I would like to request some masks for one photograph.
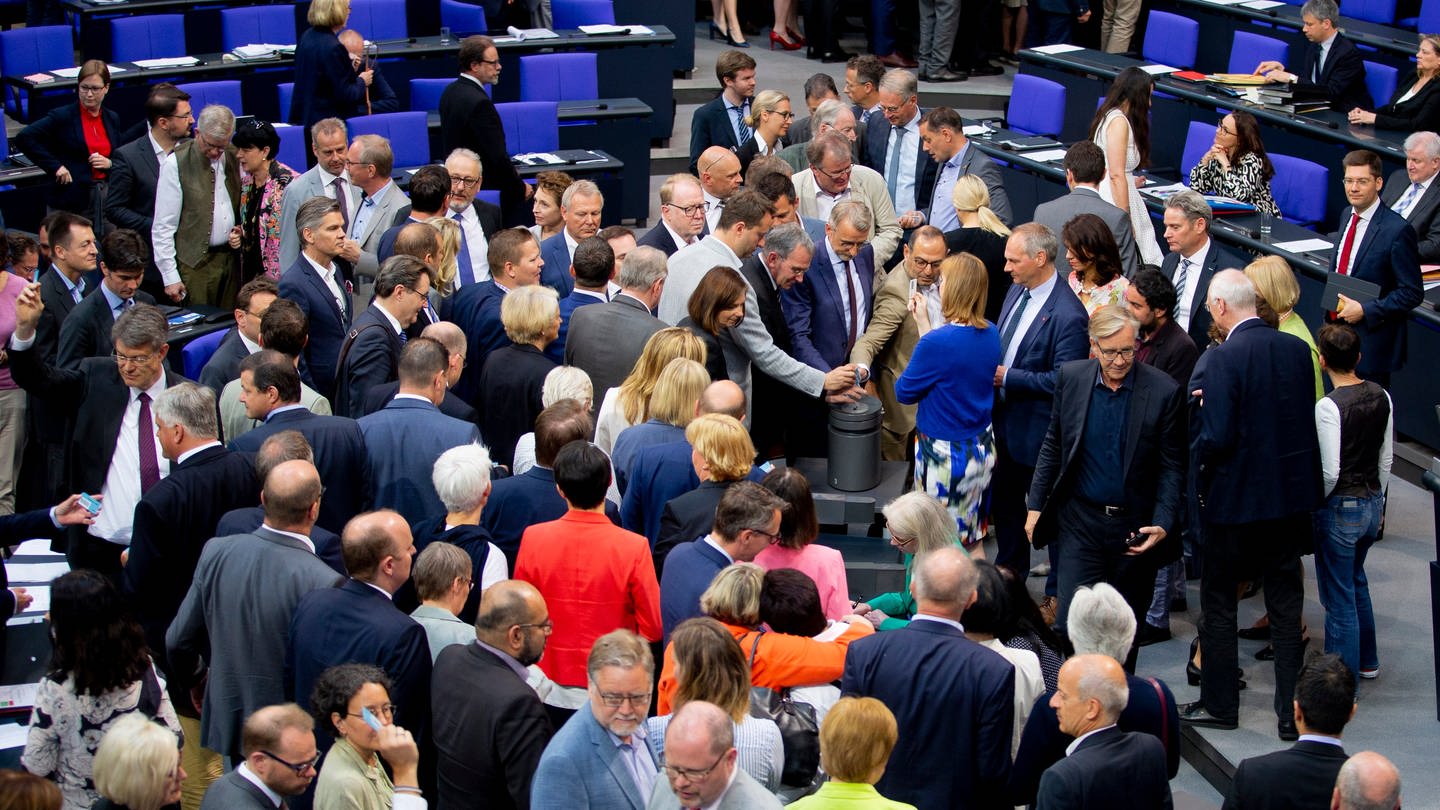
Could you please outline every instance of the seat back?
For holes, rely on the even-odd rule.
[[[0,32],[0,75],[13,76],[22,76],[41,71],[47,71],[74,66],[74,49],[71,28],[65,25],[16,28]],[[19,93],[18,88],[12,87],[6,97],[5,110],[13,116],[25,119],[27,97]]]
[[[1440,0],[1422,0],[1415,26],[1416,30],[1428,32],[1440,30]]]
[[[1033,135],[1042,134],[1057,138],[1063,129],[1066,100],[1066,88],[1057,82],[1026,74],[1016,74],[1007,111],[1007,125],[1010,129]]]
[[[293,81],[277,84],[277,94],[279,106],[279,118],[285,120],[289,118],[293,95],[294,85]]]
[[[1285,220],[1306,226],[1314,226],[1324,222],[1327,203],[1328,169],[1321,165],[1305,159],[1270,152],[1269,157],[1276,172],[1271,182],[1273,195]]]
[[[440,9],[441,25],[450,28],[453,36],[462,37],[474,34],[483,34],[488,30],[486,18],[483,7],[458,0],[440,0]]]
[[[1180,169],[1182,179],[1188,178],[1192,168],[1199,163],[1201,159],[1213,144],[1217,125],[1196,121],[1190,121],[1182,153]]]
[[[280,146],[276,157],[282,163],[299,172],[305,171],[308,164],[308,155],[305,148],[305,141],[304,128],[297,125],[280,125],[276,124],[275,128],[280,140]]]
[[[1196,62],[1199,34],[1199,23],[1193,19],[1165,11],[1152,10],[1149,14],[1141,53],[1145,59],[1180,68],[1193,68]]]
[[[354,0],[351,5],[351,13],[347,26],[359,32],[366,39],[371,41],[401,39],[408,37],[405,0]]]
[[[552,0],[553,29],[575,29],[581,25],[604,24],[615,24],[614,8],[611,0]]]
[[[197,82],[176,85],[178,89],[190,94],[190,104],[196,115],[208,105],[219,104],[228,108],[236,115],[242,115],[242,99],[241,82],[237,80]]]
[[[593,53],[556,53],[524,56],[519,59],[520,101],[555,101],[598,98],[597,56]]]
[[[228,52],[239,46],[251,44],[295,45],[297,41],[295,29],[295,8],[289,4],[275,4],[221,9],[221,36],[222,50]]]
[[[183,373],[186,378],[193,380],[197,380],[203,368],[215,353],[229,331],[228,329],[219,329],[194,339],[184,345],[181,350],[182,357]]]
[[[111,62],[121,62],[183,56],[187,53],[185,41],[184,18],[182,14],[160,14],[114,18],[110,20],[111,32]]]
[[[513,155],[522,153],[552,151],[559,148],[557,104],[553,102],[509,102],[494,105],[502,121],[508,152]]]
[[[1395,21],[1397,0],[1345,0],[1342,11],[1344,16],[1384,25],[1392,25]]]
[[[1399,71],[1396,67],[1366,60],[1364,62],[1366,86],[1370,96],[1376,105],[1384,105],[1390,100],[1397,88]]]
[[[366,134],[375,134],[387,138],[394,154],[394,164],[396,168],[421,166],[431,162],[427,116],[425,112],[408,111],[355,117],[346,120],[350,139]]]
[[[1251,73],[1262,61],[1274,61],[1288,65],[1288,46],[1284,41],[1243,31],[1238,31],[1234,34],[1227,71],[1233,73]]]
[[[410,79],[410,110],[415,111],[434,112],[438,111],[440,98],[444,91],[456,79],[448,78],[440,79],[430,78]]]

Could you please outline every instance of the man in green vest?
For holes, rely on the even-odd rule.
[[[161,273],[165,292],[172,301],[232,309],[239,288],[240,252],[230,247],[232,233],[238,235],[240,227],[240,170],[231,141],[235,126],[234,112],[221,105],[208,105],[199,113],[194,139],[179,145],[161,167],[157,187],[152,239],[155,262]]]

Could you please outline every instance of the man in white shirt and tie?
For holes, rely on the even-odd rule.
[[[1440,185],[1435,182],[1440,170],[1440,135],[1429,131],[1419,131],[1408,136],[1404,142],[1406,154],[1406,170],[1393,172],[1383,186],[1381,197],[1383,203],[1405,218],[1417,235],[1420,261],[1425,264],[1440,263]]]
[[[659,189],[660,215],[661,222],[639,239],[637,244],[654,247],[669,255],[697,240],[706,226],[706,203],[701,185],[694,176],[681,172],[666,178]]]
[[[867,130],[866,164],[884,176],[887,191],[896,212],[916,211],[919,189],[929,189],[935,176],[935,161],[921,148],[920,125],[922,114],[918,104],[917,81],[913,73],[900,69],[887,71],[881,82],[878,93],[882,116],[871,118]]]
[[[152,239],[155,263],[161,274],[165,293],[173,301],[231,309],[239,286],[239,253],[229,246],[231,233],[240,223],[240,168],[230,141],[235,129],[234,112],[221,105],[209,105],[200,112],[193,140],[179,146],[161,167],[157,188]]]
[[[337,118],[326,118],[311,126],[312,151],[317,160],[316,165],[293,180],[286,190],[281,215],[280,231],[281,237],[279,267],[289,268],[299,256],[304,246],[295,229],[296,215],[301,204],[312,197],[321,196],[338,201],[344,232],[349,233],[351,219],[359,200],[359,190],[351,181],[346,166],[348,155],[348,141],[345,123]]]
[[[1214,216],[1204,197],[1196,192],[1187,190],[1174,195],[1167,199],[1163,217],[1165,239],[1171,251],[1162,261],[1161,272],[1173,281],[1176,292],[1176,304],[1173,314],[1175,322],[1190,335],[1197,346],[1203,348],[1210,344],[1209,329],[1212,322],[1206,304],[1205,292],[1214,273],[1224,269],[1241,269],[1249,262],[1220,247],[1209,236]]]
[[[725,203],[740,187],[743,181],[739,158],[735,153],[721,146],[713,146],[706,149],[697,162],[705,209],[705,228],[713,232],[716,228]]]
[[[483,181],[482,164],[479,155],[469,149],[457,148],[450,153],[445,162],[445,167],[450,176],[449,217],[460,225],[462,235],[461,249],[457,254],[456,288],[491,279],[491,270],[488,261],[488,239],[500,226],[499,209],[475,199]]]
[[[303,356],[309,384],[324,396],[329,397],[333,394],[338,356],[353,316],[353,307],[344,281],[337,276],[335,260],[340,255],[347,240],[336,201],[321,197],[314,197],[302,204],[297,213],[296,228],[306,247],[299,258],[281,276],[279,287],[281,297],[295,302],[307,314],[309,333]]]

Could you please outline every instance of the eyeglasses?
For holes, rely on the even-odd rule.
[[[666,764],[662,766],[666,773],[673,779],[681,778],[693,782],[703,780],[711,774],[729,752],[721,754],[709,767],[702,769],[685,768]]]
[[[552,620],[548,618],[544,621],[539,623],[525,623],[514,625],[515,626],[523,629],[538,628],[547,633],[553,631],[554,625]]]
[[[104,91],[108,89],[108,85],[92,86],[94,85],[82,85],[78,85],[78,91],[82,94],[87,94],[91,95],[103,93]]]
[[[681,212],[687,217],[693,217],[699,214],[703,214],[705,207],[704,202],[688,206],[682,206],[672,203],[664,204],[667,206]]]
[[[1116,349],[1099,349],[1098,353],[1105,363],[1112,363],[1118,359],[1122,359],[1127,362],[1132,361],[1136,353],[1136,348],[1132,348]]]
[[[398,709],[397,705],[393,703],[387,703],[374,707],[363,707],[370,710],[372,714],[377,716],[392,717]],[[359,718],[363,716],[361,713],[347,713],[346,716]]]
[[[368,162],[352,161],[347,158],[345,162],[347,168],[351,167],[366,166],[372,166],[375,164]]]
[[[151,354],[132,356],[124,355],[117,353],[112,353],[112,357],[118,366],[132,365],[139,366],[143,366],[149,364],[156,355]]]
[[[292,763],[266,750],[260,750],[259,753],[285,766],[295,772],[297,776],[305,776],[308,771],[313,768],[317,769],[320,762],[323,758],[325,752],[319,752],[312,758],[300,763]]]
[[[214,150],[223,150],[228,144],[228,142],[216,143],[211,142],[205,135],[197,131],[196,138],[203,148]]]
[[[781,542],[781,537],[771,533],[757,529],[750,529],[751,533],[767,538],[770,545],[775,545]]]
[[[621,694],[602,692],[596,690],[605,706],[609,708],[618,708],[627,703],[632,706],[644,709],[648,708],[652,695],[651,691],[639,694]]]
[[[897,113],[906,105],[902,104],[900,105],[880,105],[880,109],[883,113],[888,115]]]
[[[1373,177],[1349,178],[1342,178],[1343,185],[1348,186],[1363,186],[1373,184],[1377,179]]]
[[[779,115],[785,120],[792,120],[796,115],[791,111],[787,111],[769,110],[768,113]]]
[[[452,188],[457,185],[461,186],[468,189],[474,186],[480,182],[480,178],[473,178],[451,175],[451,184]]]
[[[499,59],[491,60],[484,59],[480,59],[479,62],[483,64],[495,66],[501,65],[501,61]]]
[[[841,178],[848,177],[851,173],[853,169],[853,163],[836,172],[828,171],[818,165],[813,168],[832,180],[838,180]]]
[[[932,261],[921,258],[917,255],[912,254],[909,259],[917,270],[922,270],[939,268],[944,260]]]

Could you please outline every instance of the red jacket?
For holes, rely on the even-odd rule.
[[[524,530],[513,577],[533,584],[545,599],[554,629],[539,665],[549,678],[566,687],[587,686],[586,665],[591,646],[600,636],[617,629],[630,629],[650,641],[661,639],[659,588],[647,539],[612,524],[606,515],[572,510],[557,520],[532,526]]]

